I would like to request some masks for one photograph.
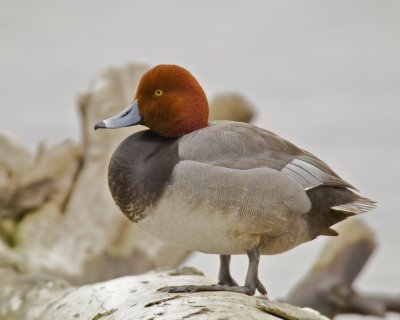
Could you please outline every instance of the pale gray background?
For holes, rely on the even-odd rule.
[[[79,126],[75,103],[76,96],[99,71],[110,65],[121,65],[130,61],[152,64],[175,63],[187,67],[196,75],[209,96],[222,91],[238,91],[243,93],[257,106],[258,116],[256,124],[276,132],[319,156],[364,193],[379,202],[379,208],[364,218],[376,232],[380,247],[357,286],[370,291],[400,292],[400,207],[399,203],[400,191],[400,0],[289,1],[285,0],[267,1],[102,1],[30,1],[0,0],[0,72],[1,104],[0,130],[13,132],[33,149],[40,140],[60,141],[69,137],[79,141]],[[320,239],[281,255],[262,258],[261,276],[272,297],[284,296],[311,264],[324,241]],[[197,254],[187,262],[215,277],[218,266],[218,256]],[[247,265],[245,257],[234,257],[233,274],[242,279]]]

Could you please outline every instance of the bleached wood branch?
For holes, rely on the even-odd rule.
[[[216,282],[189,271],[187,275],[166,271],[126,277],[79,287],[77,285],[107,280],[123,275],[142,272],[161,266],[176,266],[188,255],[187,251],[169,246],[142,231],[124,217],[115,206],[109,194],[106,175],[109,158],[116,146],[124,137],[133,132],[132,128],[106,132],[92,132],[93,124],[117,112],[128,103],[140,77],[147,67],[140,65],[129,65],[122,68],[110,68],[94,80],[87,91],[81,95],[79,103],[83,126],[83,144],[66,142],[53,146],[41,144],[35,156],[14,139],[7,136],[0,136],[0,319],[24,320],[49,319],[135,319],[140,318],[181,319],[185,317],[196,319],[244,318],[249,319],[322,319],[319,315],[284,304],[238,294],[221,292],[172,295],[155,291],[158,287],[182,284],[208,284]],[[349,311],[367,314],[383,315],[386,310],[399,311],[400,305],[398,297],[359,294],[353,290],[352,283],[373,251],[375,243],[371,232],[363,225],[344,225],[340,239],[332,239],[311,272],[290,296],[288,301],[293,304],[311,306],[330,316]],[[211,117],[222,117],[247,122],[253,115],[247,101],[235,94],[215,99],[211,105]]]
[[[13,282],[4,287],[4,281],[0,279],[0,285],[4,288],[0,292],[0,301],[8,300],[9,304],[0,304],[0,318],[18,320],[90,319],[94,320],[103,319],[125,320],[134,319],[164,319],[168,320],[195,319],[241,319],[280,320],[284,319],[293,320],[325,320],[328,319],[311,310],[298,308],[284,303],[270,301],[263,297],[252,297],[241,294],[225,292],[210,292],[183,294],[170,294],[157,291],[160,287],[175,285],[195,284],[202,285],[214,283],[215,280],[204,277],[196,270],[189,268],[185,268],[180,271],[170,270],[151,272],[138,276],[128,276],[94,284],[77,287],[72,287],[62,280],[53,278],[29,277],[24,277],[9,269],[7,273],[2,270],[1,279],[5,276],[13,278]]]
[[[381,317],[385,316],[386,312],[400,312],[400,295],[394,296],[375,294],[367,294],[359,292],[353,288],[353,283],[367,263],[376,246],[376,242],[374,234],[370,228],[359,219],[351,219],[340,225],[338,229],[340,236],[336,238],[331,238],[322,250],[314,265],[305,277],[292,291],[289,295],[287,301],[298,306],[307,306],[313,308],[330,317],[345,313],[354,313],[366,315],[373,315]]]
[[[79,97],[79,109],[82,121],[83,143],[67,141],[53,146],[42,143],[35,155],[13,137],[0,134],[0,319],[43,319],[39,316],[64,294],[77,290],[72,284],[76,285],[102,281],[124,275],[141,273],[161,266],[176,266],[190,253],[182,249],[169,246],[141,230],[125,218],[113,202],[107,186],[107,169],[111,154],[122,140],[137,129],[130,128],[112,131],[94,133],[93,124],[118,112],[129,102],[141,76],[149,68],[143,65],[132,64],[119,68],[110,68],[99,75]],[[250,119],[252,112],[246,101],[237,96],[232,101],[228,96],[218,100],[218,108],[222,108],[228,117],[238,120]],[[239,107],[241,113],[237,115],[234,110]],[[65,319],[61,316],[51,319]]]
[[[62,276],[76,283],[84,283],[104,280],[131,273],[141,273],[156,267],[177,265],[190,253],[185,250],[169,246],[138,228],[123,215],[112,200],[107,183],[107,171],[110,158],[117,145],[127,136],[143,128],[138,127],[107,131],[94,132],[93,127],[96,122],[119,112],[131,99],[141,77],[148,67],[143,65],[131,64],[120,68],[109,68],[94,79],[87,90],[79,96],[79,109],[82,122],[83,144],[68,141],[51,147],[44,143],[40,145],[36,154],[32,154],[24,145],[7,136],[0,136],[0,241],[0,260],[18,256],[29,270],[44,271]],[[211,105],[211,110],[221,109],[227,118],[239,120],[249,120],[252,116],[252,109],[244,99],[237,95],[225,95]],[[212,114],[220,114],[213,110]]]

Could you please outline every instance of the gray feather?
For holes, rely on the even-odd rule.
[[[348,215],[352,215],[365,213],[370,210],[375,208],[376,206],[376,202],[367,198],[361,198],[361,197],[355,201],[348,203],[332,207],[331,209],[335,211],[343,213]]]
[[[322,185],[328,186],[347,187],[354,189],[354,187],[345,181],[340,178],[327,173],[311,162],[303,160],[309,158],[303,157],[303,159],[296,158],[286,165],[281,171],[301,184],[306,191],[319,186]]]

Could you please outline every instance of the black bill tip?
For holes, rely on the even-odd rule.
[[[100,128],[106,128],[105,123],[103,121],[99,121],[101,122],[96,123],[94,127],[94,130],[96,130]]]

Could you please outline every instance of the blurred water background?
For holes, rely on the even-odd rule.
[[[299,1],[276,0],[240,1],[127,1],[30,1],[0,0],[0,131],[13,133],[33,150],[41,139],[56,142],[69,138],[79,141],[79,120],[75,102],[77,95],[99,71],[110,65],[122,65],[127,62],[141,62],[153,65],[160,63],[175,63],[188,68],[198,79],[209,96],[222,92],[235,91],[242,93],[257,107],[257,125],[275,132],[317,155],[332,166],[341,176],[359,188],[363,193],[379,202],[379,208],[362,218],[376,231],[379,248],[356,285],[363,290],[400,293],[400,172],[400,1],[373,0]],[[304,274],[314,260],[325,240],[319,239],[281,255],[262,258],[261,277],[273,298],[283,297]],[[218,256],[196,254],[185,263],[197,267],[208,275],[217,276]],[[232,269],[235,277],[243,280],[247,264],[247,257],[233,257]],[[343,316],[339,319],[359,319],[355,316]],[[386,319],[399,319],[393,315]]]

